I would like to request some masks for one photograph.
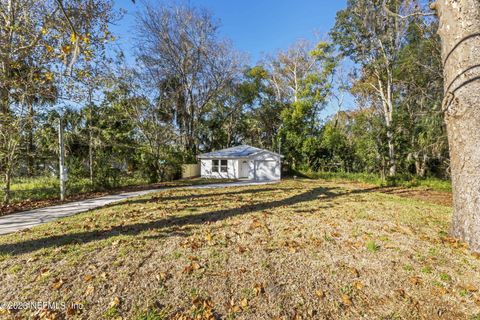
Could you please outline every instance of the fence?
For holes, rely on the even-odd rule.
[[[187,178],[191,178],[200,176],[200,165],[198,164],[185,164],[183,165],[182,166],[182,177],[183,179]]]

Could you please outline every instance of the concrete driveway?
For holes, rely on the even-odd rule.
[[[15,213],[0,217],[0,235],[9,233],[28,228],[58,219],[101,207],[122,200],[157,192],[162,192],[162,190],[181,189],[196,189],[219,188],[269,184],[279,182],[277,181],[264,181],[260,182],[244,181],[237,181],[239,182],[220,183],[201,185],[183,187],[165,188],[128,192],[68,203],[21,212]]]

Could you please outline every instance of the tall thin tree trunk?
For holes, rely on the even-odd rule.
[[[89,156],[89,176],[91,185],[95,184],[94,183],[94,167],[93,160],[94,162],[93,151],[93,134],[92,130],[93,130],[92,126],[93,122],[92,101],[92,91],[89,87],[88,99],[89,97],[89,122],[88,126],[89,138],[89,150],[88,148]]]
[[[32,103],[28,103],[29,114],[28,117],[28,134],[27,149],[28,169],[27,167],[29,177],[33,177],[35,169],[34,148],[33,138],[34,124],[34,116],[33,105]]]
[[[394,137],[393,132],[390,124],[388,127],[387,125],[387,137],[389,156],[389,176],[391,177],[395,176],[397,171],[396,168],[396,159],[395,161],[396,154],[395,154]]]
[[[8,166],[6,169],[5,175],[4,190],[4,195],[3,204],[9,204],[11,196],[11,170]]]
[[[443,103],[450,149],[452,182],[453,188],[453,216],[452,235],[466,241],[472,250],[480,253],[480,106],[480,0],[439,0],[431,6],[437,11],[439,19],[439,28],[438,32],[442,41],[442,55],[444,63],[444,89],[445,97]]]
[[[389,170],[388,175],[391,177],[395,176],[397,171],[396,162],[396,154],[394,140],[393,115],[392,87],[392,81],[389,74],[387,83],[385,85],[385,90],[384,87],[383,82],[378,76],[378,90],[379,90],[383,108],[383,114],[385,122],[386,128],[388,151],[388,160]]]

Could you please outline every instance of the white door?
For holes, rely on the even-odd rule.
[[[240,159],[238,160],[239,174],[239,178],[248,178],[249,168],[249,160],[244,160]]]
[[[279,179],[279,171],[277,174],[277,168],[278,162],[274,160],[256,160],[255,163],[255,179],[258,180],[275,180]]]

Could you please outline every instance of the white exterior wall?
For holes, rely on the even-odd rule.
[[[238,159],[227,159],[228,163],[227,162],[227,166],[228,172],[212,172],[212,159],[201,159],[201,177],[207,178],[220,179],[239,179],[239,174]],[[218,159],[219,161],[222,159]]]
[[[267,152],[263,152],[252,156],[250,164],[249,179],[254,180],[281,180],[281,157],[271,153]]]
[[[201,159],[201,177],[217,179],[232,179],[247,178],[250,180],[281,180],[281,157],[269,152],[262,152],[250,157],[250,159],[228,159],[228,172],[212,172],[212,159]]]

